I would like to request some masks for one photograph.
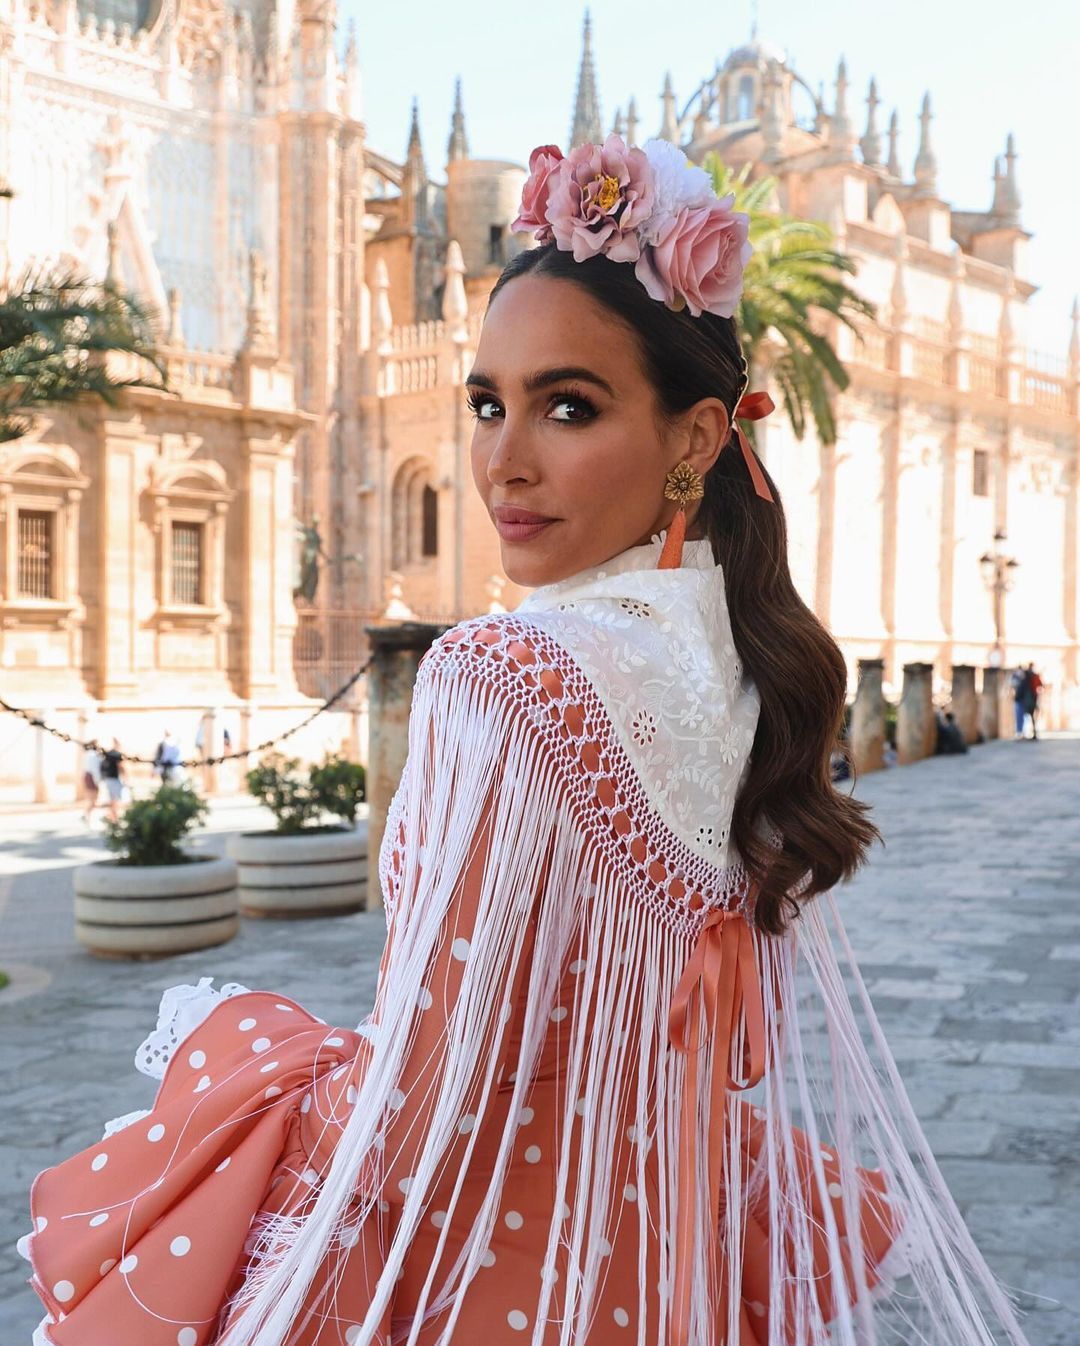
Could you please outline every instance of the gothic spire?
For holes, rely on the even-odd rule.
[[[881,166],[881,139],[877,124],[877,109],[880,102],[877,91],[876,79],[871,78],[866,104],[868,110],[866,128],[860,142],[864,163],[871,166]]]
[[[451,123],[451,131],[448,143],[447,153],[449,162],[469,158],[469,149],[465,126],[465,120],[462,101],[461,78],[455,80],[455,95]]]
[[[665,76],[664,87],[661,96],[663,107],[662,122],[658,137],[677,145],[680,139],[674,92],[670,70]]]
[[[848,82],[845,58],[840,56],[835,84],[835,96],[834,111],[830,121],[830,139],[835,146],[843,148],[852,137],[852,127],[848,116],[846,98]]]
[[[413,97],[411,123],[402,183],[402,193],[405,218],[410,223],[422,224],[426,216],[427,196],[426,190],[428,179],[420,135],[417,98]]]
[[[1013,133],[1009,132],[1007,139],[1005,154],[1005,170],[1002,182],[1002,208],[1001,213],[1009,223],[1018,224],[1021,202],[1015,169],[1016,153]]]
[[[637,131],[639,120],[636,105],[636,99],[631,97],[628,105],[626,118],[627,144],[634,147],[637,143]]]
[[[570,140],[570,149],[581,144],[602,142],[604,138],[602,129],[592,49],[590,13],[586,9],[583,33],[583,44]]]
[[[920,116],[920,141],[914,167],[914,178],[916,188],[921,195],[934,196],[937,190],[937,166],[930,139],[930,122],[932,118],[929,92],[926,92],[922,102]]]
[[[889,175],[898,180],[902,178],[902,173],[898,155],[898,114],[895,107],[891,113],[888,131],[889,152],[886,168]]]
[[[612,126],[612,133],[617,135],[621,138],[625,138],[625,126],[621,107],[616,109],[614,120]]]

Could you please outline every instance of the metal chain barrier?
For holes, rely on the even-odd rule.
[[[182,761],[172,765],[190,769],[221,764],[229,761],[242,759],[264,752],[296,734],[341,699],[370,667],[372,662],[371,657],[343,683],[329,698],[307,717],[283,733],[249,748],[212,757],[203,757]],[[65,742],[85,749],[89,748],[91,741],[85,741],[47,724],[27,711],[11,705],[0,696],[0,709],[7,711],[31,725]],[[121,760],[140,765],[157,766],[156,760],[125,753],[120,753]]]

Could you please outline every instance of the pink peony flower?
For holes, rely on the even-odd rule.
[[[536,231],[538,242],[543,243],[551,241],[552,231],[546,217],[546,212],[552,176],[564,161],[563,153],[556,145],[545,145],[534,148],[529,159],[530,175],[524,185],[519,214],[510,226],[511,232]]]
[[[681,307],[684,300],[692,316],[697,317],[704,311],[728,318],[733,316],[742,291],[743,270],[753,251],[748,239],[749,216],[731,209],[735,198],[730,195],[703,207],[684,207],[661,227],[654,246],[645,248],[636,264],[635,273],[650,295],[673,308]]]
[[[627,147],[621,137],[611,133],[602,145],[577,146],[558,166],[557,176],[552,177],[546,212],[558,248],[572,251],[577,262],[603,252],[616,261],[636,261],[641,251],[636,230],[648,219],[653,207],[653,173],[644,151]]]

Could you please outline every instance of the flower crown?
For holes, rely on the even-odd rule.
[[[686,307],[695,318],[705,312],[732,318],[742,292],[743,270],[751,255],[748,214],[732,210],[734,195],[717,198],[708,173],[690,163],[678,147],[662,139],[651,139],[641,148],[627,146],[620,136],[611,133],[602,145],[584,143],[565,156],[556,145],[543,145],[532,150],[519,214],[510,227],[512,232],[534,231],[540,244],[554,240],[559,250],[572,251],[577,262],[602,253],[615,261],[635,262],[635,275],[651,296],[675,311]]]

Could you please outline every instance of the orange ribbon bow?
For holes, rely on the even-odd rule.
[[[739,420],[759,420],[770,414],[776,407],[768,391],[758,391],[753,393],[744,394],[735,408],[733,416],[733,426],[748,470],[758,496],[771,502],[774,498],[766,481],[743,428],[738,424]]]
[[[710,1098],[707,1173],[709,1225],[713,1232],[709,1263],[716,1267],[719,1254],[719,1216],[726,1130],[726,1090],[745,1091],[759,1082],[765,1074],[766,1041],[763,1000],[751,933],[742,913],[715,908],[708,913],[693,952],[682,973],[669,1012],[669,1038],[675,1049],[689,1056],[701,1051],[710,1032],[712,1036],[711,1074],[707,1084]],[[694,1234],[698,1208],[698,1119],[702,1068],[699,1057],[687,1062],[681,1112],[674,1312],[671,1346],[688,1346],[689,1340]],[[741,1015],[746,1025],[746,1078],[742,1083],[732,1078],[730,1067],[731,1046]],[[704,1019],[698,1024],[698,988],[704,1001]]]

